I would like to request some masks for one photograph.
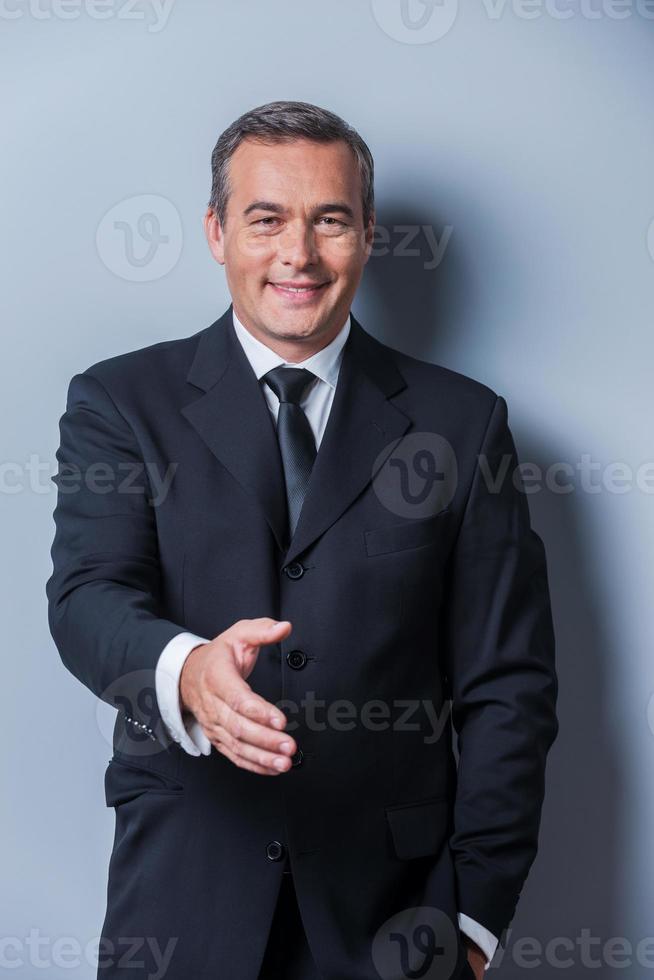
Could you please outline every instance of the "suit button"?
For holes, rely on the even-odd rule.
[[[303,761],[303,754],[302,749],[298,749],[296,753],[291,757],[292,767],[296,767],[301,765]]]
[[[266,847],[267,858],[272,861],[279,861],[283,859],[286,853],[284,846],[281,842],[275,840],[268,843]]]
[[[305,569],[301,562],[297,561],[292,562],[284,568],[285,574],[291,579],[299,579],[304,573]]]
[[[287,653],[286,658],[288,665],[293,669],[298,670],[303,668],[307,661],[306,655],[300,650],[293,650]]]

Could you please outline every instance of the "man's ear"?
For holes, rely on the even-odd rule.
[[[224,265],[225,261],[224,256],[224,237],[222,227],[216,214],[212,208],[208,208],[203,220],[205,233],[210,251],[214,258],[219,264]]]
[[[364,232],[364,243],[366,255],[365,259],[365,263],[367,263],[371,253],[374,242],[374,237],[376,218],[376,213],[373,211]]]

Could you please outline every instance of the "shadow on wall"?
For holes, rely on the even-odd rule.
[[[459,240],[444,217],[434,212],[419,212],[397,205],[378,210],[375,241],[370,259],[365,269],[359,295],[368,313],[362,324],[381,341],[425,360],[434,359],[430,356],[437,336],[442,347],[447,347],[456,335],[458,324],[466,318],[466,304],[472,299],[465,287],[464,257],[460,251]]]
[[[493,963],[505,980],[524,980],[526,967],[541,980],[560,980],[563,969],[577,976],[585,967],[580,947],[584,929],[604,942],[615,935],[614,924],[623,918],[616,904],[620,883],[619,842],[624,836],[624,797],[617,747],[612,741],[607,721],[612,632],[610,615],[593,562],[592,532],[586,509],[586,498],[577,485],[572,493],[563,494],[544,489],[528,497],[533,526],[545,542],[556,637],[559,734],[548,757],[546,798],[542,817],[539,851],[524,887],[502,959],[500,949]],[[483,310],[474,309],[480,299],[466,280],[466,246],[454,237],[447,241],[446,223],[435,214],[418,215],[398,206],[377,214],[382,231],[366,269],[360,292],[363,326],[384,343],[417,357],[450,366],[438,354],[457,345],[489,343],[489,338],[476,336],[476,324],[484,325]],[[556,446],[544,446],[537,433],[526,432],[511,408],[510,393],[503,392],[508,402],[512,429],[520,461],[537,463],[543,471],[561,457]],[[615,972],[602,957],[600,944],[590,946],[596,980]],[[445,242],[445,257],[432,268],[434,247]],[[524,961],[515,945],[531,939]],[[430,238],[423,230],[427,222],[434,231]],[[641,936],[628,936],[634,949]],[[482,379],[497,391],[492,378]],[[548,953],[546,945],[561,938]]]

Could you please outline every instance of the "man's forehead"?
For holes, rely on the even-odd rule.
[[[284,186],[296,181],[309,185],[328,181],[332,186],[346,188],[356,181],[358,174],[354,158],[347,144],[341,141],[324,143],[302,140],[270,144],[247,139],[242,142],[232,156],[230,163],[230,182],[235,192],[239,185],[258,179]]]

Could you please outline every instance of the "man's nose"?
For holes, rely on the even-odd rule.
[[[318,253],[315,232],[312,224],[296,223],[288,226],[280,237],[280,259],[286,263],[300,268],[317,262]]]

